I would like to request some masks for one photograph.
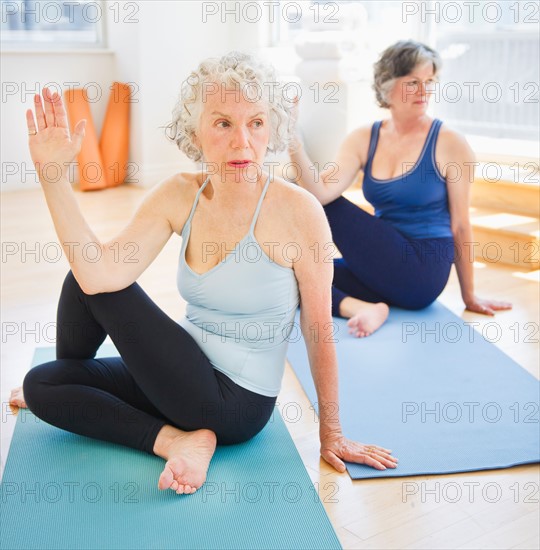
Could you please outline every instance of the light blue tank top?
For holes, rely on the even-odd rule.
[[[249,231],[233,250],[228,252],[225,259],[204,274],[197,274],[186,263],[185,254],[190,234],[192,218],[200,195],[210,178],[206,180],[198,191],[189,216],[181,233],[182,241],[177,274],[177,286],[181,295],[187,302],[185,317],[178,322],[197,342],[215,369],[221,371],[240,386],[256,393],[272,397],[278,395],[281,386],[289,337],[299,338],[299,327],[294,327],[294,316],[299,303],[299,292],[294,270],[280,265],[271,259],[263,250],[255,238],[254,230],[261,206],[270,182],[268,177],[255,211]],[[224,245],[208,243],[209,249]]]
[[[446,183],[435,162],[435,148],[442,120],[434,119],[417,162],[408,170],[404,167],[406,173],[395,178],[383,180],[373,178],[371,171],[373,158],[377,147],[382,120],[375,122],[372,127],[368,156],[364,172],[363,188],[364,196],[375,207],[375,216],[385,219],[409,238],[418,239],[452,237],[451,224]]]

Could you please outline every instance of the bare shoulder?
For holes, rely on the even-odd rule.
[[[290,213],[295,213],[300,209],[304,208],[309,209],[320,209],[322,212],[322,207],[317,199],[313,194],[299,186],[280,177],[273,177],[275,200],[279,202],[281,207]]]
[[[342,146],[356,153],[360,161],[362,167],[366,164],[370,140],[371,136],[372,124],[368,124],[357,128],[349,133],[345,139]]]
[[[361,126],[350,132],[349,136],[358,139],[362,141],[369,141],[371,133],[372,128],[372,124],[368,124],[370,125],[365,125]]]
[[[158,186],[164,194],[181,196],[185,194],[196,193],[204,181],[202,173],[181,172],[172,175],[166,178],[159,183]]]
[[[174,232],[180,234],[187,218],[196,194],[203,182],[201,173],[193,173],[183,172],[174,174],[164,179],[154,186],[147,196],[148,201],[163,213],[169,221]]]
[[[437,145],[438,152],[447,162],[451,161],[458,162],[469,161],[475,157],[474,153],[464,135],[459,132],[445,123],[443,123],[440,130]]]
[[[290,182],[276,176],[273,181],[274,183],[274,208],[273,208],[275,223],[280,223],[284,229],[291,235],[298,236],[302,234],[308,234],[311,232],[317,232],[320,236],[321,226],[323,231],[328,224],[324,210],[317,198],[310,192]]]

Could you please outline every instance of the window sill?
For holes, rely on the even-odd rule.
[[[492,138],[481,136],[465,134],[466,139],[476,155],[478,162],[497,162],[507,165],[511,165],[517,162],[521,164],[531,162],[538,164],[538,156],[539,146],[538,141],[528,140],[506,139]]]

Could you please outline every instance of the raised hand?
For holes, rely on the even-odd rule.
[[[51,94],[49,88],[43,88],[43,105],[41,96],[37,93],[34,97],[35,119],[32,109],[26,110],[26,120],[28,129],[30,154],[41,182],[50,181],[57,181],[61,178],[67,179],[69,164],[73,161],[80,151],[85,132],[86,120],[78,121],[71,136],[70,133],[67,115],[60,95],[55,92]]]

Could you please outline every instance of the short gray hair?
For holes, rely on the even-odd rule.
[[[173,109],[171,122],[166,126],[166,137],[177,144],[179,149],[196,162],[202,160],[202,153],[193,140],[198,129],[203,108],[205,89],[213,84],[233,86],[237,92],[240,86],[244,98],[255,101],[261,99],[267,102],[269,110],[270,132],[268,151],[273,152],[284,151],[293,138],[292,98],[284,98],[284,85],[276,80],[275,72],[273,67],[249,54],[233,51],[219,58],[209,58],[201,62],[198,67],[182,84],[178,100]]]
[[[442,65],[442,60],[437,52],[424,44],[412,40],[404,41],[397,42],[389,47],[382,53],[380,58],[374,65],[374,79],[373,88],[375,91],[377,103],[381,108],[389,108],[390,106],[387,100],[388,95],[394,84],[395,79],[405,76],[411,73],[416,66],[427,62],[432,62],[434,74],[435,75],[439,72]]]

